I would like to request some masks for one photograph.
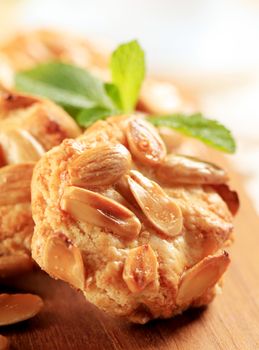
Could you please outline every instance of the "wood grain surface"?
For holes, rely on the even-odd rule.
[[[172,319],[154,321],[144,326],[134,325],[109,317],[85,301],[83,296],[61,281],[55,281],[42,272],[37,271],[25,276],[21,276],[14,281],[7,281],[0,287],[1,291],[29,291],[39,294],[45,300],[45,306],[42,312],[33,319],[16,325],[0,328],[0,333],[10,338],[13,349],[26,350],[119,350],[136,349],[177,350],[208,350],[212,349],[235,350],[254,350],[259,349],[259,220],[250,201],[244,191],[242,181],[238,176],[234,176],[233,183],[239,190],[242,205],[236,220],[235,243],[230,250],[232,261],[230,268],[226,274],[223,292],[208,308],[189,310],[182,315]]]

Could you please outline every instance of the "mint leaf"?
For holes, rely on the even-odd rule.
[[[103,82],[93,76],[85,70],[81,68],[72,65],[59,62],[52,62],[39,65],[32,69],[22,72],[16,74],[15,80],[16,88],[19,90],[38,95],[48,98],[68,109],[73,110],[77,113],[79,109],[98,107],[110,109],[114,109],[114,104],[107,94]]]
[[[18,90],[48,98],[49,99],[65,107],[88,108],[94,106],[95,102],[92,101],[83,96],[73,92],[70,92],[64,89],[58,88],[49,84],[37,81],[28,77],[22,73],[18,73],[16,76],[16,86],[17,90]]]
[[[103,120],[112,115],[112,111],[101,107],[95,107],[93,108],[92,108],[81,110],[75,118],[78,124],[81,126],[86,128],[93,124],[95,122],[99,120]]]
[[[121,105],[123,112],[128,113],[134,111],[136,105],[140,90],[145,74],[145,60],[144,53],[137,41],[132,41],[125,44],[120,45],[113,53],[111,58],[110,67],[112,75],[112,82],[117,86],[120,95]]]
[[[105,90],[107,94],[113,102],[117,109],[121,111],[122,110],[122,106],[121,101],[120,94],[118,89],[117,86],[111,83],[106,83],[104,84]]]
[[[146,119],[156,126],[165,126],[176,130],[187,136],[193,137],[216,149],[229,153],[234,153],[236,149],[236,144],[234,139],[230,131],[224,126],[218,122],[214,120],[208,119],[204,117],[200,114],[196,114],[189,116],[184,115],[180,114],[173,114],[175,115],[163,116],[151,116]]]

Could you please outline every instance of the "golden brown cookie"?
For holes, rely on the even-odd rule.
[[[55,60],[71,64],[85,68],[101,79],[110,81],[110,74],[108,68],[108,53],[95,46],[86,39],[66,32],[51,30],[40,29],[38,30],[26,31],[15,36],[0,48],[0,82],[9,87],[13,87],[13,76],[15,72],[32,68],[38,64]],[[147,113],[164,115],[179,112],[191,112],[197,109],[197,102],[185,89],[181,89],[174,83],[167,80],[148,77],[144,81],[139,98],[138,109]],[[171,135],[167,128],[161,128],[166,137],[167,134]]]
[[[144,323],[154,318],[168,318],[181,312],[191,306],[200,306],[210,302],[219,286],[219,282],[230,261],[228,254],[223,250],[233,231],[232,215],[226,202],[222,199],[214,185],[219,186],[226,183],[227,177],[225,172],[213,165],[189,158],[168,156],[165,145],[156,129],[143,118],[138,116],[116,117],[96,123],[77,139],[67,140],[44,155],[35,167],[32,182],[32,210],[35,227],[32,243],[32,255],[39,265],[52,276],[66,281],[83,292],[87,299],[101,309],[113,315],[123,316],[134,322]]]
[[[73,35],[70,33],[59,31],[41,29],[39,30],[26,31],[18,34],[6,43],[0,48],[0,80],[4,81],[7,86],[12,86],[12,76],[13,72],[29,69],[38,64],[44,62],[48,62],[56,60],[80,66],[86,68],[94,70],[102,75],[102,71],[106,71],[107,63],[106,55],[100,52],[87,40],[78,36]],[[1,66],[2,70],[2,75],[1,72]]]
[[[46,151],[59,144],[63,140],[68,137],[75,137],[80,134],[80,130],[76,124],[68,114],[52,102],[35,97],[5,90],[1,90],[0,93],[0,277],[4,277],[24,271],[32,267],[32,263],[30,255],[30,242],[34,224],[31,216],[30,193],[30,188],[32,172],[34,165]]]
[[[36,97],[20,93],[2,89],[0,92],[0,160],[0,165],[6,164],[17,163],[32,161],[37,161],[42,155],[46,151],[59,144],[64,139],[68,137],[77,137],[80,133],[80,129],[72,118],[62,109],[50,101]]]

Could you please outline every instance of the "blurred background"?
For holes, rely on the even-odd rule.
[[[91,0],[0,0],[0,19],[1,27],[0,40],[6,40],[11,33],[22,28],[49,27],[62,29],[85,35],[107,49],[112,49],[119,43],[135,38],[139,39],[146,52],[149,71],[158,76],[169,78],[195,95],[202,110],[207,116],[221,120],[230,127],[238,141],[238,152],[233,158],[237,170],[245,176],[247,188],[259,211],[259,49],[259,0]]]

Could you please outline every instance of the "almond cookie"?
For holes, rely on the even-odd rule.
[[[101,309],[113,315],[121,316],[138,323],[144,323],[155,318],[167,318],[180,313],[189,307],[208,304],[220,287],[219,281],[230,263],[229,255],[223,250],[231,237],[233,229],[233,202],[238,205],[238,198],[225,184],[228,178],[226,172],[211,164],[182,156],[168,155],[165,145],[156,129],[141,116],[133,116],[114,117],[96,123],[77,139],[67,140],[44,155],[34,169],[32,184],[32,211],[35,227],[32,242],[32,255],[42,269],[55,278],[63,280],[83,292],[87,299]],[[224,186],[226,192],[224,196],[218,190],[218,186]]]
[[[80,133],[80,129],[71,117],[61,108],[49,101],[36,97],[3,89],[0,92],[0,155],[2,162],[0,159],[0,165],[6,164],[27,162],[30,161],[37,161],[42,155],[46,151],[59,144],[64,139],[68,137],[77,137]]]
[[[66,32],[40,29],[36,30],[27,31],[17,34],[0,48],[0,79],[5,85],[9,87],[13,85],[13,72],[29,69],[38,64],[44,62],[48,62],[56,60],[76,65],[96,71],[97,74],[106,75],[107,60],[105,55],[97,50],[94,45],[84,38]]]
[[[0,277],[4,277],[24,271],[31,268],[32,264],[30,253],[30,242],[34,224],[31,215],[31,209],[30,200],[31,196],[30,189],[32,172],[34,165],[46,151],[57,145],[64,139],[68,137],[75,137],[80,134],[80,130],[71,117],[64,112],[61,108],[50,102],[31,96],[4,90],[0,90],[0,95]]]

